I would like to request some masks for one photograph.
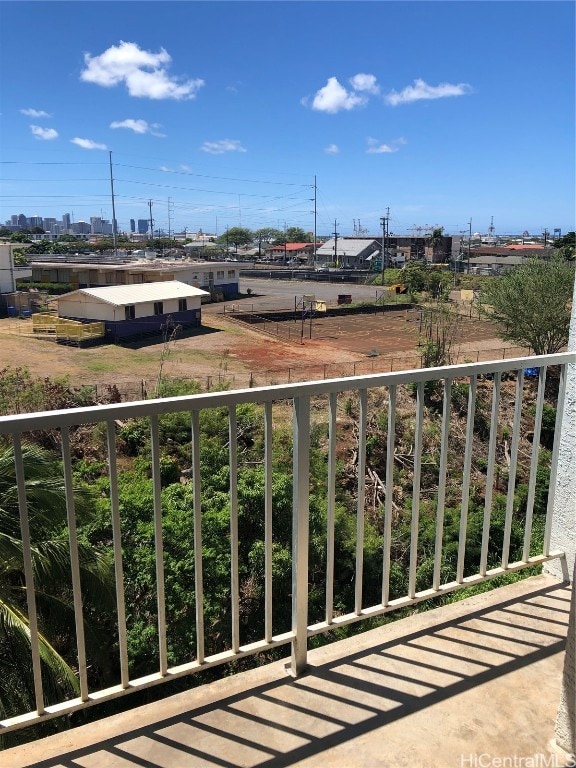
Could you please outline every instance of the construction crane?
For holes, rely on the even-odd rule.
[[[417,236],[420,237],[422,236],[422,232],[428,233],[428,232],[432,231],[433,227],[429,225],[421,225],[419,226],[415,225],[411,227],[410,226],[409,231],[413,231],[417,232]]]

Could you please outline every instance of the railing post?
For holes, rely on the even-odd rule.
[[[303,673],[307,664],[308,585],[309,514],[309,460],[310,438],[310,401],[308,396],[301,396],[294,399],[293,456],[293,539],[292,554],[293,558],[292,573],[292,630],[295,636],[292,642],[291,667],[291,674],[295,677]]]

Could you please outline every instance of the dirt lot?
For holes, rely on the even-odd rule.
[[[0,366],[25,366],[36,376],[67,376],[73,385],[115,383],[123,390],[137,395],[144,380],[148,392],[159,376],[193,378],[206,386],[225,379],[232,386],[258,385],[420,367],[419,353],[417,344],[419,327],[417,314],[399,311],[376,315],[314,319],[310,341],[308,324],[300,344],[300,322],[286,321],[294,327],[294,341],[288,342],[257,330],[216,312],[203,313],[203,327],[200,332],[165,343],[154,339],[123,346],[106,345],[80,349],[37,338],[32,335],[30,320],[0,319]],[[516,356],[521,350],[506,349],[494,335],[494,329],[487,323],[466,319],[457,350],[460,362]]]
[[[401,310],[375,315],[352,316],[339,318],[318,317],[313,320],[311,340],[307,322],[301,339],[302,325],[300,319],[279,324],[285,329],[278,337],[233,320],[229,315],[231,305],[204,305],[202,316],[203,328],[198,332],[167,343],[154,339],[123,346],[106,345],[80,349],[37,338],[32,333],[31,320],[0,319],[0,366],[26,366],[34,376],[67,377],[72,385],[116,383],[124,392],[136,397],[144,385],[148,392],[159,376],[192,378],[207,386],[222,379],[237,387],[339,376],[420,367],[418,313]],[[489,323],[465,318],[457,353],[459,362],[517,356],[521,351],[504,347]],[[281,284],[272,280],[257,280],[241,285],[244,293],[250,288],[254,295],[240,303],[246,309],[291,308],[297,296],[311,290],[309,284],[295,281]],[[320,297],[335,305],[337,293],[351,293],[353,301],[373,300],[375,295],[373,286],[332,286],[332,294]],[[287,325],[292,327],[290,343],[285,339]]]

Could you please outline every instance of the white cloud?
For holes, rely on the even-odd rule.
[[[25,115],[29,117],[36,118],[47,118],[52,116],[50,114],[42,110],[38,110],[31,108],[27,108],[25,109],[21,109],[20,112]]]
[[[463,83],[458,84],[442,83],[436,86],[431,86],[421,79],[416,79],[413,85],[408,86],[399,92],[393,91],[386,95],[385,100],[387,104],[394,106],[415,101],[422,100],[436,99],[457,96],[461,96],[470,93],[473,89],[469,84]]]
[[[98,143],[90,139],[78,138],[77,137],[70,140],[71,142],[84,149],[93,150],[106,150],[107,148],[105,144]]]
[[[222,154],[226,152],[245,152],[247,151],[238,140],[223,139],[215,142],[204,142],[201,148],[203,151],[212,154]]]
[[[36,139],[43,140],[51,140],[56,139],[59,135],[57,131],[53,129],[49,129],[34,125],[31,125],[30,128],[32,133]]]
[[[161,126],[157,123],[149,124],[146,120],[140,119],[129,119],[131,118],[120,121],[115,121],[110,124],[110,128],[114,129],[123,128],[129,129],[139,134],[144,134],[149,133],[155,136],[164,137],[165,135],[156,130]]]
[[[163,166],[160,166],[159,170],[163,172],[173,172],[174,169],[171,168],[167,166],[161,165]]]
[[[183,172],[190,172],[192,171],[191,167],[185,164],[181,164],[180,166],[180,170]]]
[[[406,144],[406,140],[404,138],[400,138],[393,141],[390,144],[382,143],[377,139],[368,137],[367,141],[368,147],[366,152],[370,154],[377,154],[392,153],[397,151],[400,145]]]
[[[325,148],[324,151],[327,154],[338,154],[341,152],[340,151],[339,147],[335,144],[331,144]]]
[[[124,83],[131,96],[155,99],[172,99],[181,100],[195,98],[197,91],[205,84],[202,79],[185,80],[170,76],[167,71],[172,58],[163,47],[158,53],[144,50],[134,43],[120,41],[119,46],[112,46],[98,56],[92,56],[88,53],[84,54],[86,68],[82,70],[80,76],[81,80],[105,87],[111,87]]]
[[[374,75],[363,73],[359,73],[351,78],[349,80],[354,90],[364,92],[371,94],[378,94],[380,90]]]
[[[336,77],[330,77],[324,87],[318,90],[313,99],[312,104],[312,109],[319,111],[330,113],[336,113],[341,110],[350,110],[363,105],[366,103],[366,98],[346,90],[339,82]]]

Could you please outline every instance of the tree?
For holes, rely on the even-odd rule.
[[[482,313],[499,325],[501,338],[532,350],[536,355],[557,353],[567,344],[570,320],[570,309],[574,288],[575,270],[572,264],[559,260],[546,261],[534,260],[492,280],[483,287],[481,295]]]
[[[300,243],[304,242],[308,243],[312,241],[310,233],[306,233],[302,228],[296,227],[289,227],[283,232],[279,232],[278,236],[274,242],[274,245],[281,245],[285,243]]]
[[[218,237],[216,242],[227,245],[234,244],[236,252],[237,252],[239,246],[246,245],[252,242],[254,238],[252,231],[248,229],[240,227],[231,227],[224,234]]]
[[[21,449],[25,478],[39,629],[39,648],[45,694],[49,702],[58,691],[78,692],[78,682],[72,669],[65,659],[66,652],[74,646],[74,614],[70,583],[70,555],[66,532],[66,494],[58,458],[36,446],[26,443]],[[27,611],[23,550],[20,528],[13,447],[0,448],[0,657],[3,663],[0,678],[0,716],[5,717],[35,709],[33,681],[30,662],[31,637]],[[97,613],[99,622],[112,604],[113,574],[112,562],[108,551],[95,548],[80,534],[79,539],[79,560],[85,611],[86,642],[91,654],[95,653],[107,664],[107,645],[103,637],[97,637],[94,628],[97,624],[89,621],[91,611]],[[76,518],[86,520],[93,508],[86,493],[76,490]]]
[[[432,230],[427,239],[427,244],[431,252],[431,261],[436,261],[435,257],[438,253],[439,249],[443,246],[444,242],[443,227],[439,227]],[[444,257],[444,254],[441,255]]]
[[[427,284],[427,271],[424,265],[414,262],[408,262],[402,270],[402,281],[411,295],[424,290]]]
[[[552,245],[562,257],[567,260],[573,260],[576,256],[576,232],[572,231],[554,241]]]
[[[286,241],[299,243],[304,242],[308,243],[312,241],[311,234],[306,232],[302,228],[296,227],[288,227],[285,233]]]
[[[282,233],[278,230],[270,227],[267,227],[256,230],[253,234],[254,238],[258,243],[258,255],[261,256],[262,244],[263,243],[269,244],[282,237]]]

